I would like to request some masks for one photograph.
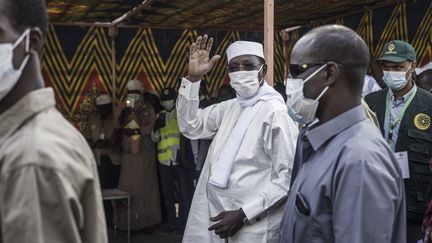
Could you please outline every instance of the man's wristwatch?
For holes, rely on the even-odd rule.
[[[239,209],[244,217],[243,217],[242,221],[244,225],[246,225],[250,223],[242,208]]]

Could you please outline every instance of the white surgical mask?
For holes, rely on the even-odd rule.
[[[411,76],[411,72],[407,81],[406,76],[406,71],[383,71],[383,79],[387,86],[389,88],[393,90],[398,91],[404,88]]]
[[[234,89],[240,97],[247,98],[249,98],[253,96],[257,93],[262,81],[258,80],[258,75],[261,70],[263,66],[264,65],[262,65],[259,70],[245,71],[239,71],[233,72],[228,74],[230,78],[230,84]]]
[[[167,110],[171,110],[175,105],[175,100],[165,100],[161,102],[163,107]]]
[[[302,124],[308,124],[312,122],[316,117],[316,113],[319,103],[320,98],[325,94],[329,87],[328,86],[320,93],[316,99],[305,98],[303,90],[304,84],[308,81],[320,71],[328,65],[324,64],[304,80],[302,79],[292,79],[288,78],[286,84],[287,103],[288,113],[293,120]]]
[[[11,91],[18,81],[22,74],[22,72],[28,62],[30,56],[29,52],[30,48],[30,41],[29,37],[30,29],[27,29],[17,40],[15,43],[6,43],[0,44],[0,101],[2,101],[10,91]],[[13,61],[14,49],[21,43],[24,38],[26,39],[25,50],[27,54],[24,60],[19,68],[15,69],[13,65]]]

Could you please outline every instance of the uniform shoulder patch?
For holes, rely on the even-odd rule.
[[[418,113],[414,118],[414,125],[415,125],[417,129],[422,130],[426,130],[430,127],[431,123],[431,117],[426,114],[422,113]]]

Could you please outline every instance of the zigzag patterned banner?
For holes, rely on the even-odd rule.
[[[372,51],[374,57],[378,57],[381,53],[383,47],[384,47],[385,43],[395,39],[403,40],[408,42],[408,32],[406,14],[406,10],[405,1],[403,3],[396,5],[385,28],[377,45],[373,46]]]
[[[47,38],[47,42],[42,67],[46,82],[53,87],[56,92],[59,103],[67,115],[72,115],[75,110],[82,99],[81,94],[88,89],[89,80],[97,81],[99,87],[105,91],[104,93],[111,94],[112,88],[110,64],[111,54],[106,32],[101,28],[91,28],[84,37],[83,40],[77,48],[71,60],[67,59],[62,46],[55,31],[54,27],[51,27]]]
[[[59,109],[79,128],[83,128],[93,108],[92,100],[97,94],[104,93],[112,95],[114,90],[116,100],[120,101],[124,97],[126,84],[129,80],[137,79],[143,82],[147,90],[154,90],[159,92],[166,87],[178,87],[180,78],[186,74],[189,46],[198,34],[207,33],[215,38],[214,53],[221,54],[222,58],[205,78],[207,82],[205,87],[210,94],[215,91],[222,85],[228,83],[226,67],[227,63],[225,52],[230,43],[240,39],[245,40],[262,41],[263,37],[261,33],[226,31],[169,30],[161,30],[120,28],[116,43],[116,63],[115,67],[116,77],[115,89],[113,87],[110,39],[108,35],[108,30],[103,28],[86,28],[51,26],[48,35],[42,69],[47,84],[55,89]],[[432,5],[429,0],[419,0],[415,2],[402,3],[347,17],[334,19],[334,23],[343,24],[357,31],[369,46],[373,57],[378,57],[385,43],[393,39],[399,39],[411,42],[417,51],[419,65],[429,62],[431,58],[432,34],[430,26],[432,26]],[[275,34],[275,82],[283,82],[284,66],[283,41],[280,36]],[[290,52],[296,41],[309,29],[302,28],[291,33],[287,47]]]

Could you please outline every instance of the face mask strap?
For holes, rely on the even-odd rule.
[[[30,44],[29,37],[30,39],[29,32],[30,34],[30,29],[28,29],[23,32],[23,33],[16,41],[13,45],[13,49],[14,49],[22,42],[25,37],[26,39],[26,52],[28,52],[30,48]]]
[[[306,78],[303,82],[304,83],[306,83],[308,81],[319,72],[327,66],[327,63],[323,65],[318,69]]]
[[[410,72],[410,73],[407,79],[407,82],[409,82],[412,77],[412,73],[414,72]]]
[[[410,72],[409,77],[408,75],[407,81],[409,82],[412,77],[412,73],[414,72]],[[409,72],[411,69],[413,62],[411,62],[409,67],[407,71],[405,73]]]
[[[28,62],[30,57],[29,53],[30,47],[30,37],[29,32],[30,34],[30,29],[25,30],[23,33],[17,40],[13,45],[13,49],[14,49],[22,42],[24,38],[26,39],[25,48],[26,54],[27,54],[24,60],[18,70],[21,72],[22,72]]]
[[[30,56],[31,55],[26,55],[26,56],[23,62],[18,70],[21,72],[23,71],[25,67],[29,60]]]
[[[262,86],[263,85],[264,77],[259,81],[259,86]],[[262,64],[258,71],[258,75],[260,73],[264,65],[265,64]]]
[[[327,86],[320,94],[315,100],[318,101],[320,100],[323,95],[324,95],[327,90],[328,90],[329,86]]]
[[[258,73],[261,71],[264,65],[263,63],[258,70]]]

